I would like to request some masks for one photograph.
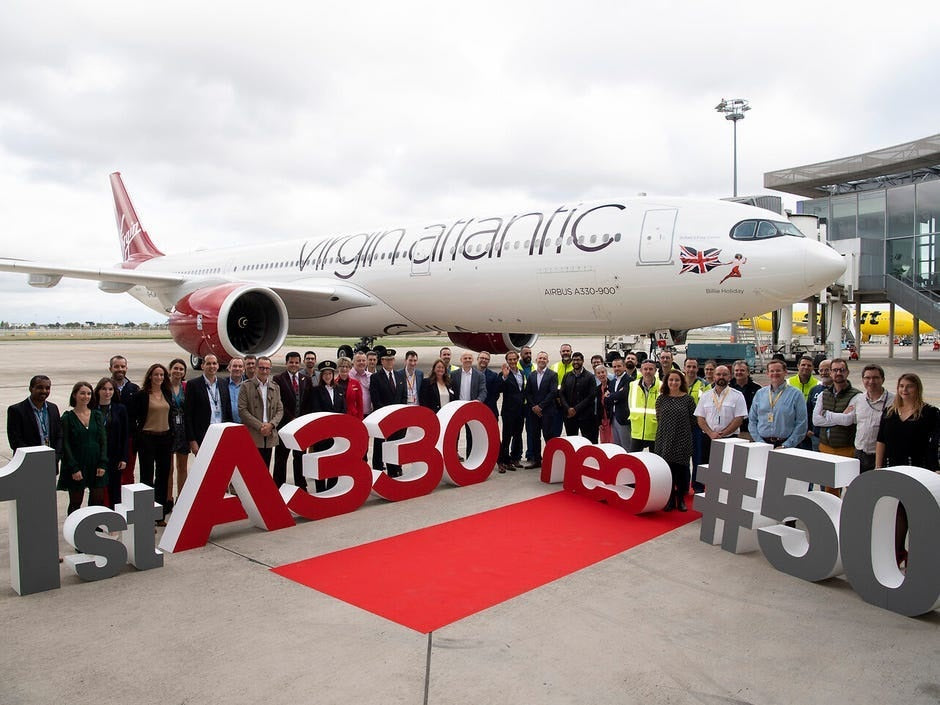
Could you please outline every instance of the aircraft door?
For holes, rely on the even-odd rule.
[[[411,253],[411,276],[426,276],[430,275],[430,264],[433,257],[434,239],[430,240],[419,240],[413,247]]]
[[[673,240],[678,209],[674,208],[661,208],[646,211],[643,221],[639,251],[638,265],[665,265],[673,263]]]

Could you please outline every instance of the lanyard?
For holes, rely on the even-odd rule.
[[[45,402],[40,409],[33,408],[39,424],[41,436],[41,442],[45,445],[49,446],[49,429],[48,410]]]

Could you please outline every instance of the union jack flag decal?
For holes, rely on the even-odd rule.
[[[721,250],[717,248],[711,248],[699,251],[691,247],[680,245],[680,259],[683,266],[680,273],[693,272],[697,274],[704,274],[719,266],[726,264],[719,261]]]

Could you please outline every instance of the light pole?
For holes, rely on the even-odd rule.
[[[725,119],[733,122],[733,146],[734,150],[733,173],[733,196],[737,198],[737,134],[736,132],[737,122],[745,117],[744,113],[751,109],[746,99],[736,98],[728,100],[723,98],[715,108],[717,112],[725,114]]]

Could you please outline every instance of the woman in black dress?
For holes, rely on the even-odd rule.
[[[696,424],[694,418],[695,402],[688,393],[684,374],[676,369],[667,374],[656,401],[656,412],[657,428],[655,442],[656,453],[668,463],[672,476],[672,491],[668,502],[664,510],[669,511],[676,507],[683,512],[687,511],[685,497],[689,490],[690,476],[690,462],[692,454],[692,429]]]
[[[121,482],[122,474],[127,464],[130,434],[129,421],[126,408],[114,399],[115,388],[110,377],[103,377],[96,384],[92,398],[91,407],[98,410],[102,415],[106,429],[108,466],[107,467],[107,487],[108,491],[107,506],[112,509],[121,499]]]
[[[896,397],[891,405],[884,411],[877,436],[875,468],[906,465],[918,466],[935,472],[940,471],[938,459],[938,436],[940,432],[940,410],[923,401],[923,383],[915,373],[904,373],[898,380]],[[903,505],[898,504],[895,543],[896,556],[899,566],[906,563],[907,555],[905,544],[908,527],[908,519]]]

